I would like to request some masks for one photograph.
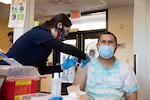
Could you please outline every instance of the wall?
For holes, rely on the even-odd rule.
[[[108,29],[109,31],[114,33],[117,36],[118,42],[120,45],[117,50],[116,54],[115,54],[117,58],[118,58],[129,63],[129,65],[133,67],[133,6],[128,6],[124,7],[118,8],[113,8],[109,9],[108,14],[109,14],[108,17]]]
[[[51,17],[50,16],[48,17],[42,17],[35,19],[37,20],[41,23],[40,24],[44,23],[46,20],[50,20]]]
[[[150,81],[150,77],[149,79],[150,73],[150,44],[149,46],[150,40],[150,0],[135,0],[134,5],[134,53],[138,56],[136,57],[137,61],[137,76],[139,80],[140,84],[140,90],[138,92],[138,100],[150,100],[150,85],[149,87]]]
[[[136,54],[137,77],[140,85],[140,89],[138,92],[138,100],[150,100],[150,94],[149,96],[150,90],[150,85],[149,87],[150,81],[150,77],[149,79],[150,73],[150,51],[150,45],[149,47],[150,39],[150,15],[150,8],[149,3],[150,5],[150,0],[135,0],[134,5],[134,9],[133,7],[129,7],[115,8],[109,10],[109,16],[108,21],[109,25],[108,30],[115,33],[117,35],[119,43],[123,43],[126,42],[126,48],[128,49],[118,49],[116,56],[128,62],[129,62],[129,64],[133,65],[133,54]]]
[[[11,41],[10,43],[9,39],[7,35],[9,31],[13,31],[13,29],[12,28],[8,28],[8,20],[6,19],[0,19],[0,48],[4,50],[8,50],[11,46]]]

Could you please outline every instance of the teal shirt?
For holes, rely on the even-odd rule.
[[[91,60],[91,61],[87,66],[87,78],[86,87],[86,91],[89,97],[89,100],[122,100],[123,97],[125,92],[133,92],[138,90],[139,88],[139,84],[138,86],[137,80],[133,71],[131,68],[129,68],[127,64],[119,61],[120,60],[116,59],[115,64],[110,68],[103,67],[99,62],[97,58],[96,57]]]

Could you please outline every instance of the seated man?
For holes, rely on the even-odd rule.
[[[116,53],[117,45],[117,40],[116,36],[113,33],[107,32],[101,34],[98,40],[97,47],[97,48],[99,55],[100,56],[92,58],[90,62],[83,68],[79,68],[77,72],[76,73],[75,78],[73,84],[74,85],[80,84],[80,88],[81,90],[85,90],[88,96],[88,100],[122,100],[125,96],[126,100],[137,100],[137,91],[139,88],[139,86],[134,72],[132,68],[127,65],[126,63],[121,61],[114,56],[115,51]]]

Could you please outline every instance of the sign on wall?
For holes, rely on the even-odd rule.
[[[26,0],[12,0],[12,3],[10,7],[10,11],[9,20],[8,27],[15,28],[20,28],[24,26],[26,13]]]

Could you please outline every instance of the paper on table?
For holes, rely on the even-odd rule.
[[[79,98],[75,100],[87,100],[87,97],[86,92],[82,91],[80,91],[80,85],[71,85],[73,86],[69,86],[67,89],[69,96],[75,96],[73,97],[77,96]]]
[[[71,87],[70,85],[67,89],[68,93],[69,94],[76,92],[79,92],[80,90],[80,85],[73,85]]]

